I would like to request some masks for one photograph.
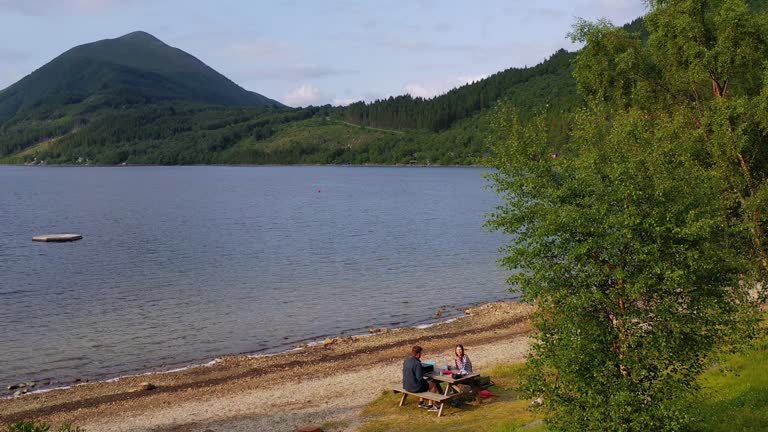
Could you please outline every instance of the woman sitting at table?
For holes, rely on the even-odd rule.
[[[456,369],[460,374],[471,374],[473,371],[471,362],[468,356],[464,352],[464,346],[460,344],[455,347],[454,361]]]

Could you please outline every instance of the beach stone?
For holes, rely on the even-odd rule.
[[[20,388],[20,385],[18,384],[15,384],[7,386],[7,390],[11,391]]]
[[[149,391],[157,389],[157,386],[149,382],[143,382],[145,383],[141,383],[140,386],[141,390]]]
[[[36,383],[34,382],[28,382],[24,384],[27,385],[25,386],[32,388],[36,386]]]
[[[13,393],[13,395],[16,397],[18,397],[22,395],[22,391],[18,390]]]
[[[326,338],[323,343],[323,345],[327,346],[333,344],[334,342],[335,341],[330,338]]]
[[[315,426],[306,426],[296,429],[296,432],[323,432],[322,428]]]

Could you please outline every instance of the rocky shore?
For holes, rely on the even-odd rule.
[[[86,428],[89,432],[126,431],[167,431],[184,432],[272,430],[292,431],[303,424],[320,424],[331,421],[338,425],[338,430],[353,429],[360,409],[392,384],[399,381],[401,363],[411,345],[418,344],[425,348],[425,359],[448,360],[454,344],[464,344],[475,365],[481,369],[495,364],[522,360],[527,351],[530,307],[512,302],[500,302],[469,309],[466,317],[424,328],[394,329],[374,329],[371,335],[331,339],[294,351],[270,356],[228,356],[215,363],[169,373],[161,373],[124,378],[116,381],[78,384],[69,388],[29,394],[0,401],[0,425],[23,419],[44,419],[55,424],[69,422]]]

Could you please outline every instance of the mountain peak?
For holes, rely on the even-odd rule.
[[[129,33],[116,39],[123,40],[142,40],[154,42],[158,42],[162,43],[162,41],[156,37],[144,31],[136,31]]]
[[[168,45],[149,33],[142,31],[135,31],[114,39],[106,39],[77,46],[67,51],[0,93],[0,125],[23,110],[32,110],[44,101],[89,100],[110,100],[114,104],[126,104],[125,100],[143,100],[145,104],[160,101],[180,101],[229,106],[280,106],[280,103],[244,89],[188,53]]]

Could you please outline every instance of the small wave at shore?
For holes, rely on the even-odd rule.
[[[16,397],[21,397],[29,395],[45,393],[56,390],[65,390],[76,386],[100,383],[108,383],[117,382],[125,379],[143,376],[174,373],[200,367],[210,367],[218,363],[223,359],[219,358],[216,358],[203,364],[195,364],[171,369],[158,371],[156,370],[135,374],[122,375],[120,376],[108,379],[90,382],[45,388],[41,388],[18,396],[9,395],[11,396],[0,397],[0,400],[12,399]]]
[[[224,357],[229,356],[243,356],[251,358],[266,357],[270,357],[298,351],[320,345],[323,345],[327,338],[336,339],[340,335],[330,335],[325,338],[317,339],[295,347],[281,351],[269,352],[231,354],[218,357],[204,363],[197,363],[166,370],[150,370],[142,373],[121,375],[116,377],[88,382],[44,388],[40,388],[18,396],[11,395],[0,397],[0,400],[6,400],[29,395],[45,393],[56,390],[65,390],[77,386],[102,383],[111,383],[120,381],[125,379],[160,374],[167,374],[185,371],[190,369],[213,366],[221,362]],[[464,313],[461,315],[452,317],[442,320],[430,320],[422,324],[418,324],[408,327],[384,327],[389,331],[396,331],[406,329],[427,329],[439,324],[447,324],[472,315]],[[365,333],[357,333],[346,335],[355,338],[363,338],[377,335],[375,333],[367,332]],[[494,303],[493,302],[476,305],[470,307],[483,307]]]

